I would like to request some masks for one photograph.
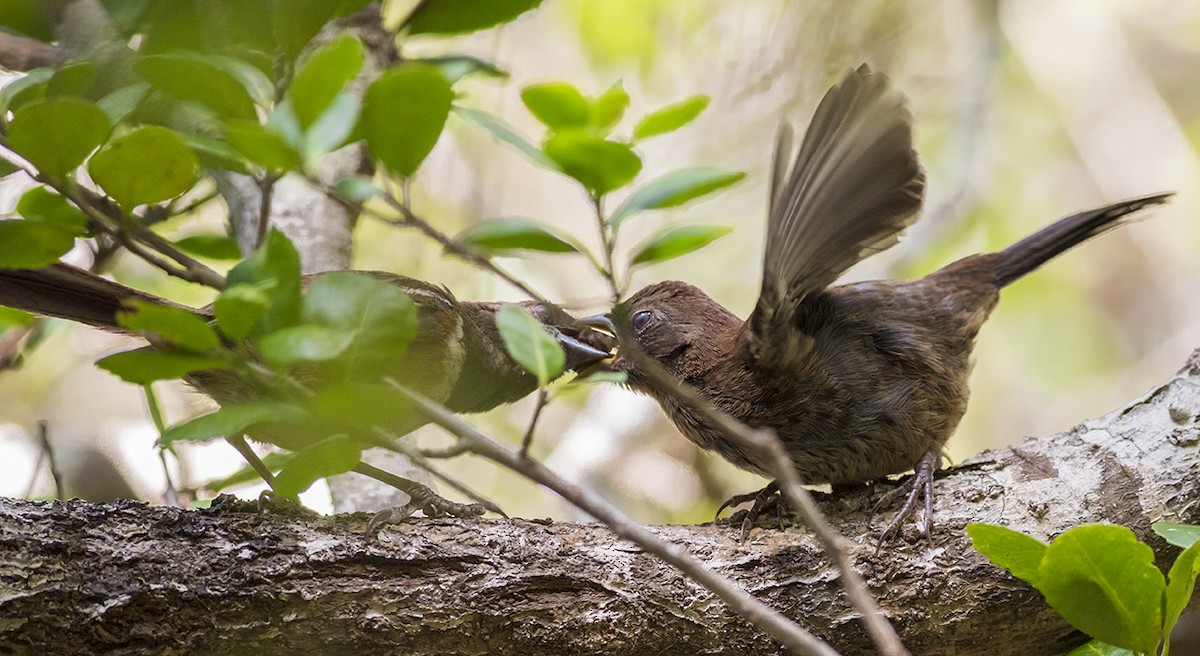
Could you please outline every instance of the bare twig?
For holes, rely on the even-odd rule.
[[[528,457],[528,452],[536,427],[538,421],[544,408],[547,404],[549,400],[548,391],[544,388],[540,388],[538,394],[535,408],[526,432],[522,440],[521,447],[519,451],[519,455],[524,458]]]
[[[62,475],[57,465],[53,450],[51,446],[48,434],[48,423],[44,420],[38,421],[38,434],[41,447],[45,455],[47,465],[55,487],[56,495],[56,499],[66,499],[66,494]]]
[[[592,193],[591,199],[599,233],[602,241],[602,249],[605,263],[601,265],[593,260],[593,264],[609,285],[613,303],[618,303],[623,295],[622,286],[619,282],[615,266],[614,254],[615,248],[615,231],[604,216],[603,197]]]

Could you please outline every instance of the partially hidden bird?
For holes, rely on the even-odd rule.
[[[912,143],[912,120],[905,97],[881,74],[864,65],[846,74],[821,100],[790,168],[791,132],[786,126],[780,131],[772,172],[761,291],[752,315],[743,321],[692,284],[669,280],[644,287],[607,315],[585,318],[581,323],[617,334],[613,319],[625,321],[632,342],[680,382],[692,387],[718,409],[751,427],[772,429],[804,483],[837,485],[865,482],[913,469],[916,473],[894,492],[905,496],[901,508],[879,536],[881,542],[894,534],[923,498],[922,534],[929,537],[933,507],[933,474],[941,466],[942,450],[967,408],[971,352],[979,330],[999,300],[1000,290],[1075,245],[1120,225],[1127,214],[1168,201],[1170,193],[1154,194],[1072,214],[1001,251],[965,257],[925,277],[909,281],[879,280],[831,286],[851,265],[896,243],[901,232],[919,216],[926,180]],[[629,387],[654,397],[685,437],[742,468],[772,478],[773,467],[765,456],[730,438],[671,389],[654,381],[620,351],[630,348],[625,342],[607,367],[626,374]],[[735,500],[764,499],[778,487],[774,482],[757,495],[741,495]]]

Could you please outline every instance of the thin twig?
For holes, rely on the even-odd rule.
[[[55,487],[56,495],[55,499],[66,499],[65,487],[62,476],[57,464],[50,442],[48,434],[48,423],[44,420],[38,421],[38,431],[40,443],[46,457],[46,461]]]
[[[527,430],[522,440],[519,455],[523,458],[527,458],[529,449],[536,427],[538,421],[544,408],[550,399],[546,388],[540,388],[538,394],[534,411]]]
[[[166,431],[166,425],[152,383],[143,384],[143,392],[145,396],[147,406],[152,422],[160,436]],[[165,454],[166,449],[159,448],[158,453],[166,484],[164,492],[164,499],[169,506],[179,507],[179,497],[169,469]]]
[[[237,435],[233,436],[226,436],[226,441],[234,447],[243,457],[247,462],[272,489],[274,489],[275,483],[275,476],[252,448],[243,435]]]
[[[615,249],[615,231],[604,216],[603,199],[599,194],[591,194],[591,199],[602,243],[602,249],[605,260],[604,266],[597,268],[609,285],[613,304],[620,302],[623,292],[615,267],[614,253]]]
[[[415,403],[436,423],[460,439],[471,443],[471,450],[550,489],[577,507],[600,520],[621,538],[627,539],[676,568],[726,602],[732,610],[775,638],[794,653],[815,656],[836,656],[837,652],[825,642],[754,597],[727,578],[710,569],[678,545],[669,543],[599,497],[578,487],[539,463],[502,446],[484,435],[453,413],[415,392],[393,381],[393,385]]]

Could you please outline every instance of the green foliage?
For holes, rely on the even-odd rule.
[[[96,365],[128,382],[143,385],[159,380],[168,380],[181,378],[194,372],[228,368],[231,363],[220,357],[204,355],[176,349],[164,349],[151,346],[119,353],[100,359]]]
[[[642,118],[634,128],[633,135],[634,140],[641,140],[675,131],[698,117],[709,104],[710,100],[707,96],[699,95],[654,111]]]
[[[17,203],[17,212],[26,220],[59,227],[80,237],[85,233],[88,223],[87,217],[74,205],[48,187],[39,185],[32,188],[25,192]]]
[[[1171,569],[1169,583],[1153,564],[1154,552],[1125,527],[1098,524],[1079,526],[1064,532],[1048,545],[1030,537],[1000,526],[972,523],[966,529],[976,549],[1040,591],[1050,605],[1075,627],[1098,640],[1079,653],[1111,654],[1123,649],[1140,654],[1155,654],[1161,642],[1164,656],[1169,653],[1169,634],[1192,593],[1199,570],[1197,559],[1200,548],[1194,543],[1179,556]],[[1173,532],[1180,525],[1166,525],[1155,530]]]
[[[108,136],[110,127],[107,115],[94,104],[78,99],[65,98],[31,102],[16,111],[8,127],[8,145],[45,175],[60,178],[74,171]]]
[[[406,19],[403,26],[411,34],[452,34],[468,32],[484,29],[512,20],[521,14],[538,6],[542,0],[422,0]]]
[[[283,466],[276,477],[273,488],[276,493],[283,496],[295,496],[306,490],[318,479],[350,471],[357,465],[361,457],[361,447],[359,442],[345,435],[337,435],[317,442],[298,451]]]
[[[0,221],[0,244],[4,244],[0,251],[0,268],[9,269],[29,269],[41,267],[55,262],[74,246],[75,238],[74,232],[57,225],[31,221]]]
[[[223,235],[205,234],[197,234],[176,240],[175,245],[184,251],[202,257],[218,260],[237,260],[241,258],[241,251],[234,240]]]
[[[572,130],[553,134],[543,145],[544,152],[565,173],[579,182],[594,195],[603,195],[629,184],[642,169],[642,161],[629,145],[597,137],[585,130]]]
[[[294,246],[280,231],[272,230],[261,248],[233,268],[227,276],[227,286],[246,285],[256,286],[263,291],[269,290],[270,303],[263,313],[259,327],[263,333],[297,324],[300,311],[300,260]]]
[[[324,45],[313,53],[297,72],[289,88],[289,93],[296,116],[302,127],[308,128],[325,112],[350,81],[354,79],[362,68],[365,56],[361,43],[354,36],[344,35]]]
[[[191,149],[171,130],[157,126],[143,126],[111,141],[91,158],[88,168],[90,175],[109,195],[128,211],[139,205],[159,202],[178,196],[192,187],[196,180],[198,163]]]
[[[394,172],[403,176],[411,176],[437,142],[449,113],[453,94],[449,83],[436,68],[416,64],[402,64],[384,73],[367,90],[362,112],[362,129],[372,153]]]
[[[609,218],[609,223],[615,227],[640,212],[679,206],[693,200],[710,194],[732,185],[744,179],[745,172],[726,172],[708,168],[693,168],[673,171],[646,184],[629,196]]]
[[[197,417],[172,427],[163,432],[158,443],[165,448],[170,448],[177,441],[204,441],[223,436],[238,436],[253,432],[260,425],[292,422],[298,423],[310,420],[311,416],[307,411],[294,405],[278,402],[267,401],[225,405],[211,413]]]
[[[138,300],[128,302],[129,311],[120,313],[117,318],[120,325],[128,330],[153,336],[154,341],[166,343],[183,349],[202,353],[216,349],[221,344],[216,332],[203,317],[190,310],[178,307],[165,306]]]
[[[634,249],[633,266],[667,261],[696,251],[732,231],[732,228],[721,226],[692,225],[665,229],[656,234]]]
[[[536,118],[552,130],[587,126],[589,119],[589,102],[578,89],[569,84],[561,82],[552,82],[527,87],[521,91],[521,99],[530,112]]]
[[[529,220],[520,218],[500,218],[476,223],[456,236],[455,241],[465,246],[489,253],[500,253],[518,250],[527,250],[551,253],[562,253],[581,252],[582,248],[561,237],[554,234],[549,230]]]
[[[496,323],[504,342],[506,350],[514,360],[538,379],[540,387],[544,387],[563,372],[565,364],[565,353],[557,341],[546,332],[541,323],[520,306],[512,304],[504,304],[496,314]]]
[[[375,379],[393,370],[418,330],[417,310],[411,299],[396,285],[352,272],[335,272],[322,275],[313,282],[303,300],[302,319],[307,324],[324,327],[347,340],[345,356],[327,366],[325,377],[331,381]]]
[[[232,120],[224,123],[224,134],[230,145],[249,160],[258,165],[272,175],[279,175],[299,167],[302,162],[301,155],[287,138],[269,125],[265,126],[254,120]]]

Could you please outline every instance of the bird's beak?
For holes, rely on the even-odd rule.
[[[594,329],[606,333],[615,338],[617,334],[616,328],[611,315],[595,315],[577,320],[575,325]]]
[[[574,337],[561,332],[556,331],[555,338],[562,347],[565,353],[565,368],[569,370],[578,370],[606,359],[610,357],[611,353],[589,345]]]

